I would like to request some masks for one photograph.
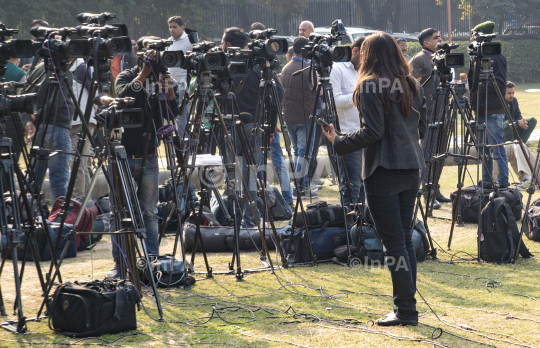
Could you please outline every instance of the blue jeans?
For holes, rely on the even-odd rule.
[[[485,154],[489,155],[487,161],[488,173],[486,170],[484,165],[483,168],[483,182],[490,182],[489,174],[493,174],[493,159],[498,163],[499,172],[497,180],[501,186],[509,186],[508,176],[509,176],[508,162],[506,152],[504,146],[500,146],[489,149],[491,150]],[[505,114],[491,114],[487,116],[487,123],[485,117],[479,117],[479,123],[486,123],[486,135],[488,145],[502,144],[504,135],[503,122],[505,118]],[[493,158],[490,155],[491,152],[493,154]]]
[[[256,177],[252,174],[258,172],[258,168],[254,171],[249,171],[244,152],[238,138],[235,143],[235,150],[237,158],[236,160],[241,162],[242,175],[248,186],[249,195],[252,202],[257,202],[257,182]],[[260,164],[262,153],[261,149],[262,147],[262,137],[259,131],[255,139],[255,137],[252,132],[253,128],[253,124],[249,123],[250,124],[244,124],[247,136],[251,145],[247,146],[253,150],[253,154],[256,164]],[[256,226],[254,216],[249,204],[247,197],[245,197],[243,208],[243,225],[250,227]],[[239,191],[244,195],[243,189]]]
[[[271,142],[270,149],[270,155],[274,169],[276,172],[280,185],[282,194],[284,198],[287,203],[293,203],[289,173],[287,167],[285,163],[283,154],[282,149],[280,143],[280,137],[278,132],[276,132]]]
[[[362,149],[345,156],[345,168],[347,172],[351,187],[352,204],[360,203],[362,202],[363,192],[361,192],[362,180]],[[344,195],[344,203],[347,207],[351,204],[349,197],[348,190],[347,186],[345,186]],[[340,177],[341,185],[345,185],[344,178],[345,177],[341,178]]]
[[[312,135],[311,139],[311,143],[308,147],[307,140],[308,142],[308,135],[310,127],[310,124],[292,124],[286,123],[293,147],[294,154],[295,172],[295,177],[299,178],[303,170],[304,175],[303,189],[307,189],[309,184],[308,172],[309,162],[304,164],[304,157],[307,150],[312,148],[314,142],[315,134]]]
[[[190,107],[190,103],[187,103],[184,109],[184,111],[182,115],[178,115],[176,118],[177,129],[179,134],[180,138],[183,138],[185,128],[186,128],[188,117]],[[180,102],[179,107],[180,109],[182,103],[186,88],[186,83],[179,83],[178,86],[178,93]]]
[[[152,155],[148,155],[146,163],[146,168],[142,183],[142,187],[140,191],[139,200],[140,207],[143,214],[143,219],[146,232],[145,242],[147,247],[148,253],[158,255],[159,251],[158,237],[159,233],[158,228],[157,208],[158,198],[159,170],[158,160]],[[142,159],[133,159],[128,157],[129,166],[135,182],[137,182]],[[119,261],[119,252],[117,243],[112,239],[112,254],[115,261]],[[111,215],[111,231],[116,231],[115,220]]]
[[[37,184],[37,192],[41,191],[44,178],[48,166],[49,170],[50,198],[53,203],[59,196],[66,196],[70,173],[70,154],[56,154],[47,161],[42,161],[38,160],[34,169],[34,173]],[[52,152],[57,151],[63,151],[71,154],[72,144],[70,136],[70,130],[61,127],[49,125],[44,137],[43,146]],[[43,132],[45,125],[40,125],[41,129],[36,136],[36,144],[40,145],[43,138]]]

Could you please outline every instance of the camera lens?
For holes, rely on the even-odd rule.
[[[337,48],[333,50],[332,55],[332,60],[335,61],[342,61],[344,57],[344,50],[342,50]]]
[[[276,41],[270,43],[270,50],[269,50],[272,54],[276,53],[280,51],[280,47],[281,47],[280,43]]]
[[[177,64],[178,62],[177,56],[174,54],[168,54],[165,52],[164,51],[163,57],[163,61],[166,66],[172,66]]]
[[[83,51],[83,48],[81,44],[77,42],[68,42],[68,52],[69,56],[78,56],[82,55]]]
[[[207,65],[212,66],[216,66],[218,63],[218,61],[216,57],[215,56],[212,56],[208,57],[207,61]]]
[[[111,51],[114,53],[120,52],[122,51],[122,47],[121,42],[117,41],[118,40],[113,40],[111,43]]]
[[[6,96],[10,102],[9,112],[22,112],[30,114],[34,113],[33,105],[36,103],[36,93],[31,94],[17,95],[10,95]]]

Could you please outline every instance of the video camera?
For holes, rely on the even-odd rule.
[[[99,37],[99,46],[97,49],[98,58],[107,59],[113,58],[120,55],[128,54],[131,50],[131,40],[128,36],[127,26],[124,24],[107,24],[108,21],[116,18],[116,14],[105,12],[100,14],[82,13],[77,16],[77,20],[83,25],[75,27],[77,35],[84,37],[88,36],[93,50],[95,49]],[[92,56],[95,56],[96,52],[92,52]]]
[[[90,56],[92,52],[92,46],[90,41],[86,39],[69,39],[68,36],[78,33],[77,32],[76,28],[61,28],[35,27],[30,30],[31,35],[37,38],[36,43],[38,43],[40,47],[38,54],[45,58],[51,57],[57,62],[66,62],[70,59],[79,58],[86,58]]]
[[[11,82],[0,83],[0,115],[4,115],[8,114],[12,112],[20,112],[30,114],[35,114],[36,112],[35,107],[37,103],[37,98],[35,93],[18,95],[8,95],[8,92],[14,91],[18,88],[24,87],[25,83]]]
[[[492,56],[500,54],[502,51],[500,42],[491,42],[496,36],[496,34],[484,34],[480,32],[473,32],[474,40],[469,46],[467,51],[471,57],[476,57],[481,58],[485,56]]]
[[[110,97],[105,94],[100,94],[93,99],[95,105],[107,107],[95,115],[96,120],[99,125],[106,128],[109,133],[116,128],[138,128],[143,126],[143,111],[139,108],[128,108],[128,106],[133,105],[135,99],[130,97],[122,98],[114,98]]]
[[[227,62],[226,68],[215,71],[219,79],[231,79],[237,77],[243,77],[248,74],[248,61],[252,56],[252,51],[248,50],[243,50],[237,47],[229,47],[225,53]],[[211,53],[223,52],[222,47],[215,47],[211,49]]]
[[[184,63],[182,67],[187,70],[200,71],[214,71],[226,69],[228,65],[228,58],[226,53],[216,48],[215,47],[215,42],[203,41],[192,47],[192,51],[186,52]]]
[[[161,39],[150,39],[146,38],[138,41],[137,44],[139,50],[146,49],[151,49],[157,52],[152,64],[153,70],[159,72],[166,72],[168,67],[181,67],[184,63],[184,53],[181,51],[166,51],[166,48],[170,46],[174,42]],[[145,52],[138,52],[137,57],[139,62],[148,62],[148,58],[146,57]]]
[[[327,35],[323,35],[311,34],[309,38],[309,43],[302,48],[302,58],[312,60],[316,63],[324,65],[332,65],[333,62],[349,62],[352,56],[352,51],[351,47],[346,45],[332,46],[335,42],[339,41],[347,34],[344,25],[339,18],[332,23],[331,34]]]
[[[278,55],[286,54],[288,50],[288,44],[287,39],[283,38],[272,38],[273,35],[277,34],[277,30],[269,28],[264,30],[254,30],[249,32],[249,36],[252,42],[248,44],[248,48],[252,51],[252,55],[255,60],[261,59],[266,60],[271,59],[275,59],[275,56]]]
[[[438,43],[436,47],[438,49],[435,53],[432,58],[433,61],[437,67],[438,71],[442,73],[449,73],[451,68],[460,68],[464,66],[464,53],[449,53],[454,49],[458,48],[460,46],[458,44]]]
[[[29,58],[33,56],[35,51],[32,40],[17,39],[13,39],[5,41],[5,38],[13,35],[18,33],[18,29],[14,29],[8,28],[2,23],[0,23],[0,64],[12,58]]]

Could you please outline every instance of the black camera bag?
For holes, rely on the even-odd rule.
[[[110,278],[100,281],[94,281],[82,286],[76,282],[60,284],[55,291],[49,310],[49,326],[52,330],[62,332],[65,336],[76,337],[93,337],[105,334],[112,334],[136,329],[136,319],[135,306],[138,301],[137,289],[130,283]]]
[[[326,224],[326,227],[345,227],[343,209],[340,205],[328,205],[328,203],[324,201],[320,201],[312,204],[307,205],[306,213],[307,224],[309,228],[320,228]],[[304,226],[303,215],[298,211],[295,224],[295,228],[303,228]],[[351,227],[354,223],[352,216],[348,216],[347,226]],[[348,212],[347,207],[345,212]]]
[[[524,233],[528,239],[535,241],[540,241],[540,228],[539,230],[540,222],[540,206],[536,205],[538,201],[533,203],[534,205],[529,208],[527,213],[529,217],[525,219],[523,223]]]

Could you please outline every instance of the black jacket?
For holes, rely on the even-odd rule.
[[[231,90],[236,96],[240,113],[241,112],[251,113],[253,122],[259,122],[259,114],[260,104],[259,100],[261,91],[259,87],[261,77],[261,73],[258,65],[255,65],[251,71],[250,71],[245,79],[242,89],[238,93],[236,90],[243,78],[239,77],[235,78],[233,82],[233,86]],[[274,74],[274,79],[280,104],[283,99],[284,90],[276,74]],[[273,99],[272,108],[272,112],[271,129],[274,130],[277,123],[277,108],[276,101]]]
[[[385,109],[378,93],[378,87],[373,88],[373,82],[367,81],[362,84],[359,110],[362,124],[361,129],[351,134],[336,137],[334,146],[338,155],[345,155],[364,148],[362,170],[362,177],[365,181],[379,166],[387,169],[421,169],[424,165],[424,160],[419,141],[424,135],[426,131],[426,106],[423,89],[418,82],[419,93],[413,100],[411,113],[407,116],[403,116],[399,109],[399,104],[391,103],[389,109]]]
[[[125,128],[123,134],[121,143],[125,148],[128,156],[142,157],[144,150],[144,145],[143,136],[149,126],[147,122],[153,122],[153,125],[150,125],[150,131],[151,137],[148,149],[148,154],[154,154],[157,145],[156,132],[162,125],[162,121],[158,107],[156,102],[153,109],[149,111],[147,93],[145,88],[140,88],[133,82],[138,74],[138,67],[122,71],[117,77],[115,85],[115,90],[118,97],[122,98],[127,97],[131,97],[135,98],[135,102],[130,108],[142,108],[144,115],[144,123],[142,127],[136,128]],[[178,104],[176,99],[167,101],[174,116],[178,115]]]
[[[507,63],[505,57],[501,54],[491,57],[493,73],[498,87],[504,99],[506,88],[506,83]],[[487,98],[487,114],[503,114],[504,110],[500,100],[497,95],[494,87],[490,80],[487,84],[488,97]],[[485,88],[484,83],[479,83],[479,88],[471,103],[473,110],[476,110],[477,103],[476,98],[480,98],[480,105],[479,116],[481,117],[485,116]],[[469,81],[473,81],[472,77],[470,72],[469,77]]]
[[[53,90],[50,86],[50,81],[49,77],[53,75],[52,71],[48,71],[38,82],[41,84],[32,91],[37,93],[37,104],[40,109],[38,110],[36,114],[39,124],[46,122],[66,129],[70,129],[70,124],[75,112],[75,106],[71,98],[67,95],[68,91],[63,91],[64,95],[59,89],[54,100],[52,100],[53,96]],[[33,83],[41,74],[45,69],[44,64],[40,63],[28,75],[27,81]],[[72,72],[68,71],[65,73],[67,77],[67,82],[70,88],[72,88],[73,80]],[[50,90],[49,100],[47,100],[47,91]],[[47,110],[52,110],[52,112],[48,112]]]
[[[509,107],[510,114],[514,122],[518,122],[517,121],[522,119],[523,118],[518,104],[517,98],[514,98],[512,102],[508,103],[507,102],[508,109]]]

